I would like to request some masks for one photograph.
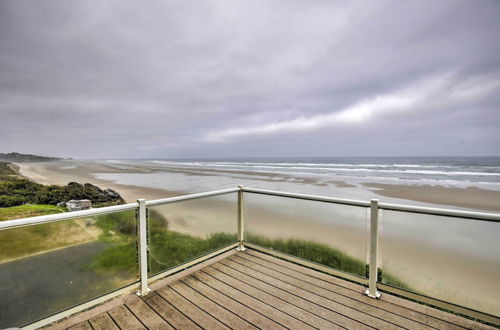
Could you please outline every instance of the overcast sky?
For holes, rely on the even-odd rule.
[[[0,0],[0,152],[20,152],[81,158],[157,158],[271,156],[349,156],[500,155],[500,0],[434,1],[256,1],[102,1]]]

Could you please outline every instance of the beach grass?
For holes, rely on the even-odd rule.
[[[237,241],[237,234],[221,233],[215,233],[210,235],[205,238],[196,237],[186,234],[171,231],[155,232],[150,235],[150,273],[155,274],[174,267],[211,252],[217,250]]]
[[[238,238],[236,234],[220,232],[208,235],[204,238],[174,231],[168,229],[168,221],[161,215],[154,211],[149,214],[148,228],[149,236],[149,274],[156,274],[187,262],[191,260],[236,242]],[[90,266],[97,271],[128,272],[137,272],[136,223],[135,219],[122,212],[100,217],[96,224],[103,230],[100,240],[110,243],[107,249],[95,258]],[[297,239],[275,239],[253,234],[247,232],[246,241],[316,263],[363,277],[367,277],[369,267],[365,263],[325,244]],[[408,286],[389,274],[384,273],[384,282],[408,290]]]
[[[324,244],[298,239],[278,239],[268,238],[264,236],[247,233],[246,238],[247,241],[264,247],[297,257],[304,260],[323,265],[352,274],[367,278],[369,273],[369,265],[358,259],[350,256],[343,252]],[[381,283],[383,278],[384,283],[404,289],[410,290],[410,287],[392,275],[379,269],[378,274],[378,279]]]
[[[365,263],[325,244],[318,243],[299,239],[272,239],[261,235],[257,235],[248,233],[245,238],[250,242],[267,248],[285,253],[306,260],[340,270],[363,277],[366,275],[366,267]]]
[[[235,242],[237,238],[236,234],[216,233],[203,238],[168,230],[168,222],[160,215],[152,210],[148,221],[149,243],[149,273],[154,274],[166,270],[200,256],[228,245]],[[136,219],[127,212],[121,212],[98,217],[96,223],[102,230],[99,240],[109,244],[105,251],[93,260],[90,267],[98,271],[116,271],[137,272],[136,231]]]

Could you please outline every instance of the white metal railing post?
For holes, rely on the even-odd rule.
[[[379,228],[378,224],[379,222],[379,214],[378,199],[372,199],[370,205],[370,249],[369,272],[369,286],[365,293],[368,296],[372,298],[379,298],[381,294],[377,290],[378,264],[378,250]]]
[[[244,199],[244,195],[243,186],[239,184],[238,189],[239,187],[238,196],[238,242],[239,244],[237,248],[238,251],[245,251],[246,249],[244,246],[244,205],[245,207]]]
[[[140,287],[138,292],[137,290],[137,295],[141,296],[145,296],[151,291],[148,286],[148,269],[147,246],[147,222],[146,203],[146,199],[138,199],[137,201],[139,205],[138,214],[138,249],[139,263],[140,283]]]

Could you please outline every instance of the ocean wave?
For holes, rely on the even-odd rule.
[[[61,169],[73,169],[77,167],[76,165],[66,165],[68,166],[63,166],[59,168]]]
[[[394,167],[411,168],[435,168],[448,167],[441,165],[428,165],[406,164],[358,164],[336,163],[275,163],[253,163],[245,162],[241,163],[221,162],[215,162],[213,163],[205,163],[206,165],[213,166],[229,167],[230,166],[246,166],[253,167],[266,166],[289,167],[297,166],[318,167],[333,167],[331,168],[340,167],[372,167],[379,168],[377,167],[386,168]]]
[[[298,162],[294,163],[258,162],[221,162],[213,161],[215,162],[201,161],[176,161],[154,160],[150,160],[147,162],[169,165],[205,166],[225,167],[238,166],[254,167],[265,166],[290,167],[296,166],[317,167],[378,167],[387,168],[391,167],[426,168],[433,168],[448,167],[441,165],[401,164],[361,164],[339,163],[308,163]]]
[[[148,162],[164,165],[187,166],[194,166],[218,168],[219,167],[233,167],[251,169],[253,168],[300,169],[333,170],[340,169],[338,170],[349,169],[355,170],[360,167],[360,170],[371,170],[368,168],[389,168],[393,167],[395,168],[399,167],[406,168],[438,168],[444,166],[418,165],[387,165],[365,164],[327,164],[305,163],[221,163],[215,162],[211,163],[207,162],[181,162],[161,161],[153,160]]]
[[[167,167],[177,167],[213,169],[215,170],[223,168],[232,171],[267,172],[291,174],[299,175],[303,174],[312,175],[329,175],[333,176],[337,175],[357,177],[389,177],[405,179],[437,179],[440,177],[456,178],[457,182],[466,182],[471,179],[475,182],[480,181],[479,177],[490,177],[493,182],[498,181],[497,177],[500,177],[500,171],[498,166],[486,166],[470,164],[465,165],[461,164],[444,163],[438,164],[410,164],[406,163],[378,164],[374,163],[366,164],[331,163],[301,162],[256,162],[206,161],[145,160],[145,162],[156,164]],[[122,163],[121,161],[115,160],[109,160],[108,162]]]
[[[408,170],[386,169],[355,168],[342,168],[320,167],[294,166],[283,167],[282,166],[256,165],[251,167],[251,169],[275,169],[304,170],[316,170],[330,171],[331,173],[340,172],[375,172],[383,173],[414,174],[430,175],[461,176],[500,176],[500,173],[492,172],[461,171],[449,171],[415,170]],[[244,169],[236,168],[236,170],[248,170],[248,168]],[[242,167],[240,166],[227,166],[230,167]]]

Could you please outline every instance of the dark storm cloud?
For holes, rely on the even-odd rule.
[[[0,2],[0,151],[15,151],[79,157],[174,157],[352,155],[500,154],[500,42],[500,4],[496,1],[345,2],[341,1],[245,1],[194,2],[172,1],[4,1]]]

